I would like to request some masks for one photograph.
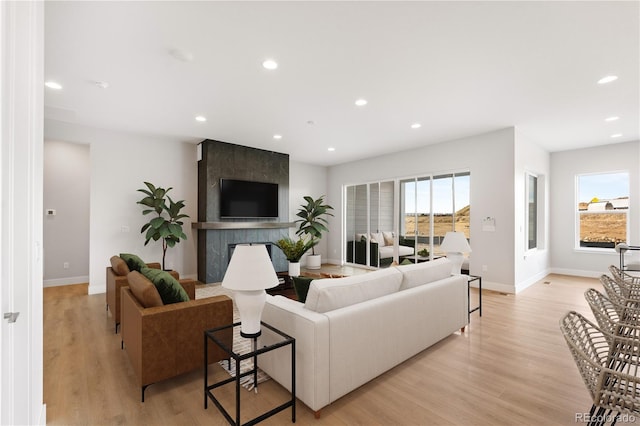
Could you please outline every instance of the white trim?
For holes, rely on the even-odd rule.
[[[520,292],[534,284],[543,279],[548,275],[549,275],[550,271],[549,269],[546,269],[524,281],[519,283],[515,286],[516,290],[516,294]]]
[[[89,283],[89,276],[88,275],[84,276],[69,277],[56,279],[43,280],[43,287],[51,287],[67,285],[80,284]]]
[[[576,276],[583,277],[594,278],[598,278],[603,275],[603,271],[593,271],[581,270],[561,268],[551,268],[549,273],[564,275]]]

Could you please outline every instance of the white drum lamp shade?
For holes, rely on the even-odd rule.
[[[464,260],[463,253],[468,253],[472,251],[470,246],[463,232],[454,232],[447,232],[441,245],[440,249],[446,253],[448,259],[452,261],[453,264],[452,269],[452,274],[460,274],[463,261]]]
[[[276,287],[279,283],[277,276],[270,258],[264,245],[236,245],[222,282],[223,287],[233,290],[235,302],[239,312],[241,324],[241,336],[246,337],[256,337],[260,335],[260,326],[261,316],[266,299],[265,289]]]

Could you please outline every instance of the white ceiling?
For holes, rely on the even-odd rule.
[[[45,117],[94,127],[175,137],[183,141],[198,141],[206,138],[288,153],[293,160],[322,165],[331,165],[514,126],[547,150],[554,151],[640,139],[640,2],[541,2],[183,2],[47,2],[45,8],[45,79],[60,82],[63,90],[45,90]],[[270,72],[260,65],[267,58],[276,59],[280,68]],[[597,80],[612,73],[620,78],[611,84],[597,85]],[[183,62],[169,53],[176,49],[193,59]],[[361,96],[370,102],[362,108],[353,104]],[[108,82],[108,89],[98,88],[92,81]],[[196,115],[208,117],[205,123],[195,122]],[[616,122],[604,122],[608,116],[620,116]],[[414,121],[423,124],[418,130],[409,128]],[[273,140],[273,134],[282,134],[282,140]]]

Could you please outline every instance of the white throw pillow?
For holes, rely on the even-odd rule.
[[[305,303],[305,308],[319,313],[323,313],[393,293],[399,290],[403,275],[394,267],[342,278],[316,280],[312,281]]]
[[[362,241],[363,239],[368,240],[368,238],[367,234],[359,233],[357,233],[356,236],[356,241]]]
[[[378,243],[379,248],[380,247],[384,247],[385,245],[385,240],[383,234],[384,233],[371,233],[371,240],[376,243]]]
[[[392,232],[383,232],[383,236],[385,241],[385,245],[394,245],[394,233]]]
[[[450,260],[444,257],[431,261],[408,265],[403,265],[395,267],[402,273],[403,277],[400,290],[403,290],[422,285],[442,279],[446,278],[451,276],[452,264]]]

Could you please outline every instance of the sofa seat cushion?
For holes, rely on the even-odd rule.
[[[367,273],[360,274],[342,278],[315,280],[311,283],[305,303],[305,308],[319,313],[323,313],[393,293],[399,290],[402,280],[402,273],[395,268],[389,268]]]
[[[139,257],[134,254],[125,253],[121,253],[120,256],[126,263],[130,271],[140,271],[142,268],[147,267],[146,263]]]
[[[117,256],[112,256],[110,259],[110,263],[113,270],[116,275],[121,276],[127,276],[127,275],[130,271],[130,270],[127,264],[121,257]]]
[[[154,284],[157,289],[164,304],[169,304],[189,301],[190,300],[188,295],[182,286],[169,272],[153,268],[143,267],[140,272]]]
[[[392,246],[386,246],[382,247],[379,247],[379,255],[380,259],[391,258],[393,257],[394,247]],[[408,246],[398,245],[398,252],[400,257],[403,256],[414,255],[414,248]]]
[[[400,290],[403,290],[422,285],[449,277],[451,275],[452,265],[450,260],[444,257],[431,261],[414,264],[396,266],[395,268],[401,272],[403,277]]]
[[[138,271],[132,271],[127,275],[127,279],[131,292],[138,301],[144,308],[148,308],[160,306],[163,306],[164,304],[156,287],[152,282]]]

